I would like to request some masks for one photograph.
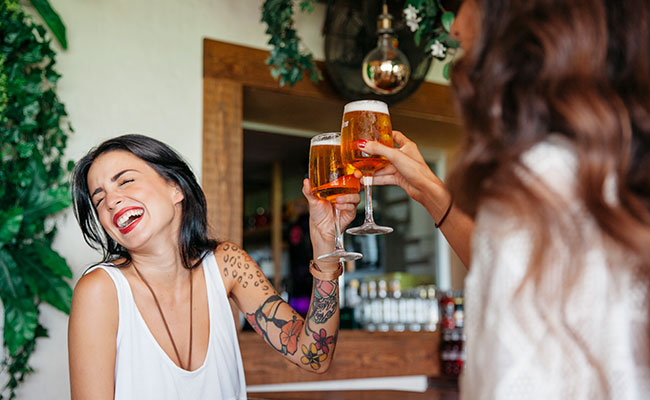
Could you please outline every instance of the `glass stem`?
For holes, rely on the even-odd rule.
[[[363,176],[363,182],[365,194],[365,219],[364,224],[370,224],[375,225],[373,214],[372,195],[373,174],[369,176]]]
[[[340,223],[340,211],[333,203],[332,206],[334,208],[335,214],[334,226],[335,228],[335,246],[336,250],[344,251],[343,237],[343,233],[341,232]]]

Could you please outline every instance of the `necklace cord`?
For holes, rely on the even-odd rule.
[[[191,364],[192,346],[192,328],[193,290],[192,269],[190,269],[190,324],[189,352],[187,368],[184,368],[177,347],[170,330],[163,312],[159,302],[155,293],[152,288],[148,282],[143,276],[134,264],[132,264],[136,272],[139,277],[147,287],[151,293],[162,319],[165,328],[167,332],[173,347],[176,356],[179,362],[181,368],[189,370]]]
[[[193,268],[190,268],[190,309],[189,344],[189,352],[187,368],[185,369],[189,370],[191,366],[192,352],[193,325],[192,323],[193,319],[192,315],[193,311],[193,281],[192,277],[193,273]]]

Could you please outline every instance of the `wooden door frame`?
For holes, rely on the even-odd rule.
[[[245,112],[245,92],[260,96],[274,96],[289,97],[303,104],[313,102],[318,107],[339,107],[344,101],[327,78],[316,84],[309,81],[302,81],[293,86],[280,87],[270,74],[269,67],[264,61],[269,57],[267,51],[204,38],[203,47],[203,123],[202,152],[202,184],[208,204],[208,220],[211,235],[221,240],[229,240],[239,245],[243,244],[243,124]],[[458,119],[455,113],[450,87],[428,82],[424,82],[412,96],[391,108],[391,117],[400,116],[405,118],[420,119],[458,126]],[[265,110],[270,118],[278,113],[286,113],[286,109],[273,110],[273,101],[269,101]],[[302,120],[297,124],[303,124],[302,129],[311,130],[306,121]],[[324,71],[323,62],[318,65]]]

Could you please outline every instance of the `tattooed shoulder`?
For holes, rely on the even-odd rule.
[[[236,284],[245,289],[250,287],[262,290],[266,296],[274,294],[275,292],[271,284],[259,268],[255,262],[245,251],[234,244],[229,242],[226,242],[219,246],[217,257],[222,274],[225,279],[232,280]]]

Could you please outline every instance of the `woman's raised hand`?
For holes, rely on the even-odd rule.
[[[451,197],[443,182],[432,172],[419,151],[416,144],[398,131],[393,131],[394,142],[400,147],[392,148],[373,141],[359,142],[359,149],[367,153],[385,156],[392,164],[377,172],[374,177],[373,184],[378,185],[397,185],[403,188],[409,196],[424,205],[435,218],[437,209],[445,209],[450,201]]]
[[[302,192],[309,204],[310,214],[310,234],[315,257],[325,254],[331,253],[334,249],[335,238],[334,227],[334,211],[330,202],[319,198],[312,194],[309,179],[304,179]],[[340,210],[341,220],[341,228],[343,231],[351,221],[355,218],[357,205],[360,203],[360,194],[353,194],[343,195],[336,198],[335,207]]]
[[[359,149],[367,153],[384,156],[392,163],[375,174],[373,183],[377,185],[398,185],[404,189],[408,195],[423,205],[435,221],[441,221],[446,215],[445,224],[442,231],[452,247],[466,266],[470,266],[470,241],[474,224],[471,218],[455,207],[452,208],[451,195],[443,182],[429,168],[414,142],[410,140],[400,132],[393,131],[394,142],[400,147],[396,148],[389,147],[373,141],[359,142]]]

